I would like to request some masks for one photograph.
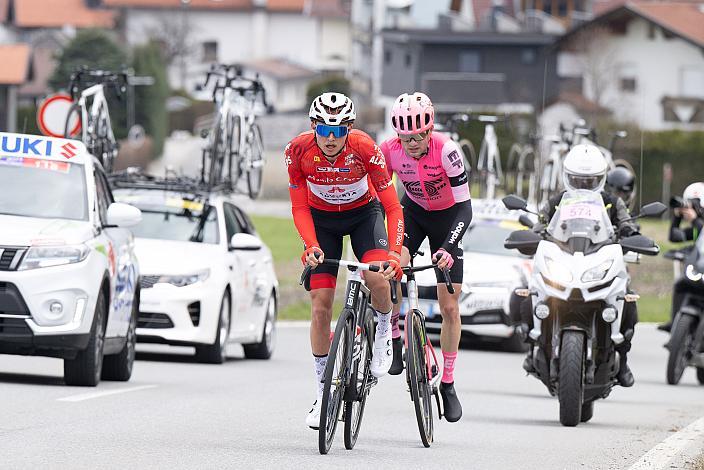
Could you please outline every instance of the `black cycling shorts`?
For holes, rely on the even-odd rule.
[[[375,200],[364,206],[340,212],[325,211],[311,208],[311,212],[315,228],[317,239],[326,258],[333,259],[341,259],[343,248],[343,236],[349,235],[354,253],[358,260],[364,263],[380,261],[386,261],[388,257],[388,241],[383,212],[379,201]],[[337,275],[338,267],[322,264],[312,271],[308,288],[312,289],[325,288],[335,288]]]
[[[429,211],[424,209],[404,195],[402,201],[405,230],[404,246],[408,249],[412,257],[416,253],[425,238],[429,239],[431,255],[441,248],[451,230],[457,214],[458,206],[453,206],[445,210]],[[453,283],[461,284],[463,280],[463,251],[460,243],[449,251],[455,262],[450,270],[450,278]],[[444,278],[441,272],[435,270],[437,283],[444,283]]]

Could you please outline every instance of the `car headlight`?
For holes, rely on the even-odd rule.
[[[167,283],[173,285],[177,287],[182,287],[207,280],[210,274],[210,269],[206,269],[195,273],[184,275],[164,275],[159,277],[158,283]]]
[[[686,268],[685,273],[688,279],[692,281],[696,282],[702,279],[703,275],[702,273],[697,272],[693,265],[689,264]]]
[[[39,246],[30,247],[17,270],[26,270],[70,264],[81,262],[88,256],[90,249],[87,245],[81,244],[77,245]]]
[[[588,270],[583,274],[581,278],[582,282],[590,282],[603,280],[613,264],[613,260],[606,260],[600,264]]]
[[[572,274],[569,269],[565,266],[561,264],[556,262],[550,257],[546,257],[545,259],[547,271],[546,273],[549,278],[562,284],[566,284],[572,282],[573,278]]]

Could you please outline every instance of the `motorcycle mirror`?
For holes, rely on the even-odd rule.
[[[510,195],[503,198],[502,201],[505,207],[510,210],[527,210],[527,202],[523,199],[516,195]]]
[[[642,235],[633,235],[635,236],[626,237],[620,240],[619,242],[625,252],[630,251],[646,255],[653,256],[657,255],[660,251],[658,245],[651,239]]]
[[[533,228],[534,224],[533,222],[528,215],[524,214],[522,214],[519,218],[519,223],[524,226],[528,228]]]
[[[662,203],[658,201],[658,202],[649,203],[642,207],[640,211],[640,216],[645,217],[658,217],[662,215],[668,208]]]
[[[530,256],[534,255],[537,249],[538,245],[542,239],[540,235],[532,231],[526,230],[518,230],[511,233],[504,243],[504,247],[508,249],[517,249],[522,254]]]

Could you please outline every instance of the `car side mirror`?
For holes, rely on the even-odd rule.
[[[663,203],[659,202],[653,202],[648,204],[647,204],[641,208],[639,215],[643,217],[658,217],[662,215],[668,208]]]
[[[251,251],[255,251],[260,250],[263,246],[261,240],[254,236],[250,234],[242,233],[236,233],[231,237],[229,249],[232,250]]]
[[[619,242],[625,252],[630,251],[646,255],[653,256],[657,255],[660,251],[658,245],[651,239],[642,235],[635,235],[623,238]]]
[[[134,226],[140,223],[142,219],[142,212],[137,208],[128,204],[116,202],[109,205],[107,212],[107,220],[106,222],[108,226],[120,227],[125,228]]]
[[[539,244],[542,238],[539,234],[529,230],[516,230],[518,231],[513,231],[505,241],[504,247],[508,249],[517,249],[522,254],[532,256],[536,253]]]
[[[505,207],[510,210],[527,210],[527,202],[519,196],[513,195],[509,195],[501,199]]]

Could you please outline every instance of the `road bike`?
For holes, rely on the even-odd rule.
[[[405,315],[404,324],[406,359],[406,379],[413,404],[421,440],[425,447],[429,447],[433,440],[434,433],[432,403],[431,395],[435,398],[439,418],[443,417],[438,388],[441,377],[441,372],[437,355],[427,335],[425,324],[425,316],[419,307],[417,284],[415,278],[415,273],[429,269],[438,269],[435,264],[414,267],[411,259],[410,266],[401,268],[406,276],[406,286],[408,302],[408,309]],[[449,277],[449,271],[445,269],[441,271],[444,277],[445,285],[450,294],[454,294],[454,288]],[[396,303],[396,289],[392,289],[392,302]],[[423,255],[419,251],[416,255]]]
[[[261,191],[264,160],[264,148],[261,130],[256,121],[256,109],[259,102],[267,109],[265,90],[257,75],[254,79],[244,77],[240,66],[234,65],[216,64],[207,72],[204,84],[199,89],[207,88],[211,78],[215,78],[212,99],[216,106],[213,124],[209,134],[209,141],[203,152],[201,175],[201,179],[212,188],[223,185],[233,190],[238,189],[243,174],[246,180],[246,191],[251,199],[256,199]]]
[[[465,165],[472,179],[472,169],[476,168],[477,160],[476,150],[470,140],[465,138],[460,138],[460,128],[470,122],[471,119],[469,115],[465,113],[459,113],[451,116],[445,125],[446,126],[436,126],[438,131],[447,131],[452,139],[457,143],[465,159]]]
[[[539,172],[537,171],[539,163],[539,156],[535,149],[535,143],[536,137],[531,134],[531,142],[522,145],[518,143],[514,143],[509,152],[507,160],[507,168],[511,170],[515,184],[513,189],[515,194],[521,197],[525,197],[529,203],[536,203],[539,183],[538,178]],[[508,184],[506,190],[509,191]]]
[[[496,194],[496,187],[501,185],[504,180],[497,137],[494,124],[505,119],[498,116],[488,115],[478,115],[477,120],[485,124],[484,135],[478,156],[477,167],[480,179],[480,198],[494,199]]]
[[[68,138],[74,137],[77,131],[74,118],[78,117],[80,125],[80,140],[84,143],[91,154],[98,158],[107,173],[111,173],[118,153],[118,145],[113,132],[107,100],[105,94],[107,88],[114,89],[118,98],[126,91],[127,81],[127,74],[123,72],[117,73],[115,72],[83,68],[74,72],[71,76],[69,90],[71,97],[74,102],[70,107],[64,127],[64,136]]]
[[[370,292],[361,279],[360,271],[369,271],[378,272],[382,270],[379,266],[345,260],[325,259],[322,264],[346,267],[350,273],[347,283],[344,307],[338,319],[328,354],[328,360],[324,375],[324,385],[321,408],[318,445],[320,454],[327,454],[330,450],[341,415],[344,422],[344,443],[346,449],[351,450],[357,441],[367,398],[371,389],[378,381],[370,372],[375,332],[374,315],[371,305]],[[312,267],[306,266],[301,277],[300,283],[307,286]]]

